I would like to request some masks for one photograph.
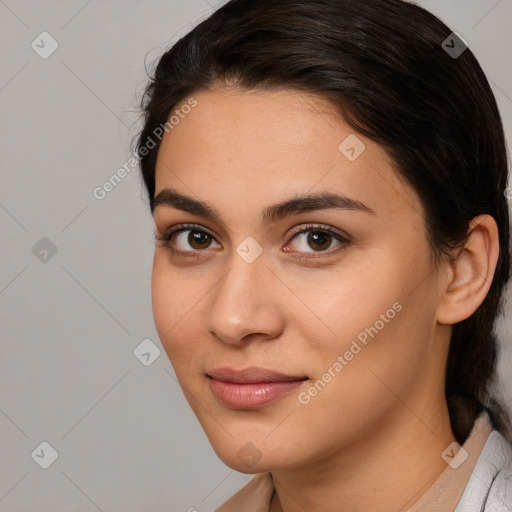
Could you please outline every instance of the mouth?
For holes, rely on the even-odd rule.
[[[295,376],[262,368],[252,367],[240,370],[225,367],[213,369],[206,374],[209,379],[210,388],[215,396],[224,406],[234,409],[256,409],[287,395],[309,379],[305,376]]]

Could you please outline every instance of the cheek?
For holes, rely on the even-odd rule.
[[[426,345],[423,335],[412,320],[416,315],[410,303],[404,301],[401,306],[388,315],[389,322],[382,325],[378,316],[381,310],[378,306],[373,309],[365,305],[365,322],[362,315],[348,328],[355,336],[342,334],[343,326],[340,320],[338,337],[328,344],[325,337],[323,347],[309,351],[321,355],[315,366],[316,372],[309,385],[298,398],[297,427],[310,431],[321,431],[331,439],[343,439],[347,442],[361,434],[361,429],[377,425],[384,414],[392,408],[403,407],[403,403],[396,397],[405,397],[410,390],[414,388],[416,377],[422,373],[422,362],[425,357]],[[343,321],[351,322],[350,315],[346,314]],[[359,333],[363,333],[365,342],[361,342],[362,337],[357,338]],[[376,320],[372,314],[372,310],[377,313]],[[354,423],[354,417],[360,420]]]
[[[343,370],[338,363],[333,371],[337,377],[332,380],[363,379],[365,386],[371,387],[376,378],[368,368],[374,368],[376,373],[381,370],[391,382],[397,376],[407,374],[409,369],[417,368],[426,349],[426,344],[432,332],[435,309],[435,299],[428,279],[418,286],[424,268],[420,259],[416,259],[415,266],[386,254],[376,252],[372,257],[355,259],[353,264],[324,275],[320,273],[315,281],[296,279],[293,290],[299,298],[304,297],[303,303],[293,316],[301,332],[300,339],[304,340],[305,350],[315,361],[315,377],[320,378],[342,357]]]
[[[169,271],[170,267],[160,260],[164,259],[156,256],[153,267],[151,289],[153,314],[155,326],[162,344],[173,366],[186,358],[190,360],[199,343],[200,339],[197,333],[198,326],[195,311],[198,305],[199,297],[205,292],[191,286],[191,281],[185,279],[181,273]]]
[[[319,350],[331,348],[341,353],[349,349],[351,341],[359,336],[363,343],[368,330],[377,322],[377,331],[388,330],[398,313],[403,296],[402,290],[406,288],[405,277],[398,272],[391,259],[386,260],[382,255],[375,255],[375,259],[368,256],[364,259],[355,257],[345,262],[342,267],[331,271],[305,275],[294,280],[291,287],[300,302],[290,295],[290,303],[296,304],[289,311],[307,335],[303,337],[315,348]]]
[[[165,339],[167,331],[175,326],[179,329],[182,321],[187,317],[193,316],[199,300],[206,292],[207,286],[201,277],[192,275],[190,269],[186,270],[175,268],[167,262],[165,252],[161,251],[155,254],[153,265],[151,287],[153,312],[157,329],[162,330]]]
[[[163,344],[166,338],[166,334],[176,322],[178,318],[177,313],[177,308],[179,308],[176,291],[178,284],[172,277],[163,271],[163,265],[159,264],[155,259],[152,275],[152,284],[151,288],[153,313],[155,325],[161,340]]]
[[[372,298],[358,303],[347,302],[344,310],[340,313],[335,337],[331,336],[332,344],[324,337],[324,345],[316,350],[322,354],[322,365],[318,366],[319,372],[315,377],[320,380],[317,387],[322,396],[318,403],[319,410],[327,409],[329,404],[340,413],[347,409],[363,418],[365,405],[374,408],[370,415],[383,413],[386,408],[398,403],[396,396],[405,397],[416,387],[421,375],[428,371],[427,365],[432,357],[430,344],[434,330],[435,301],[426,282],[413,293],[405,294],[398,289],[376,289]],[[324,381],[330,381],[323,390]]]

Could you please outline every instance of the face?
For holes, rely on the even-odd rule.
[[[442,377],[447,348],[434,328],[441,293],[431,262],[420,200],[412,188],[400,180],[385,150],[355,131],[321,98],[287,90],[269,92],[220,89],[193,95],[196,102],[163,137],[156,167],[155,234],[163,238],[156,243],[152,280],[152,295],[155,326],[187,399],[218,456],[233,469],[248,473],[297,467],[320,461],[368,435],[404,410],[403,402],[414,401],[418,408],[444,395]]]

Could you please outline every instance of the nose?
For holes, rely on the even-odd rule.
[[[284,305],[281,298],[283,294],[282,285],[268,265],[263,253],[255,261],[248,263],[235,253],[230,261],[230,268],[214,289],[211,298],[210,308],[207,314],[207,329],[226,344],[239,345],[246,343],[250,340],[265,340],[277,338],[282,332],[284,325]]]

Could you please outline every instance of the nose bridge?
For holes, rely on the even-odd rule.
[[[230,260],[229,270],[219,282],[215,290],[209,312],[208,329],[225,342],[236,343],[240,341],[249,334],[257,333],[275,336],[280,324],[278,310],[272,300],[272,294],[269,288],[269,279],[266,259],[261,252],[255,257],[254,246],[248,241],[239,245],[236,252],[234,251]]]

